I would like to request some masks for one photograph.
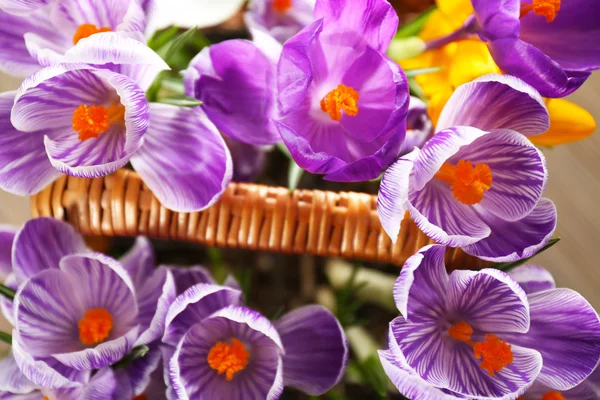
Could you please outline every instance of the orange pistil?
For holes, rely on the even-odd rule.
[[[112,32],[111,28],[107,27],[102,27],[98,28],[95,24],[83,24],[78,27],[73,37],[73,43],[76,45],[80,40],[91,36],[98,33],[105,32]]]
[[[565,400],[565,398],[561,393],[554,391],[550,391],[552,392],[548,392],[543,395],[541,400]]]
[[[208,364],[212,369],[217,371],[219,375],[226,373],[226,381],[231,381],[236,373],[245,369],[248,364],[248,361],[250,354],[246,349],[243,343],[233,337],[230,345],[224,342],[218,342],[211,348],[207,357]]]
[[[73,111],[72,124],[73,130],[79,133],[79,139],[82,141],[92,138],[97,138],[100,134],[104,133],[108,130],[111,123],[122,121],[124,119],[125,107],[119,104],[107,107],[101,106],[87,106],[83,104]]]
[[[500,372],[505,367],[513,363],[513,354],[511,350],[511,346],[493,334],[486,334],[484,342],[474,342],[470,339],[473,332],[472,327],[463,320],[449,328],[448,332],[450,337],[458,341],[466,343],[473,348],[474,354],[477,359],[482,359],[480,367],[487,370],[490,376],[494,376],[496,372]],[[547,399],[550,400],[559,400],[557,399]]]
[[[103,342],[108,338],[113,327],[113,319],[110,313],[105,309],[99,308],[97,309],[93,309],[86,311],[83,318],[78,323],[80,342],[85,345],[95,345]]]
[[[485,164],[476,164],[474,167],[470,161],[460,160],[456,166],[446,163],[439,170],[434,177],[450,184],[455,199],[464,204],[469,205],[477,204],[482,201],[485,192],[491,188],[492,182],[492,173],[490,167]]]
[[[282,13],[286,11],[292,7],[292,0],[274,0],[272,4],[273,10],[274,8],[277,12]]]
[[[561,0],[532,0],[532,4],[525,4],[521,5],[521,12],[520,17],[523,17],[533,10],[536,15],[545,17],[548,23],[552,22],[556,17],[560,9],[561,5]]]
[[[336,121],[340,121],[342,116],[342,111],[349,116],[355,117],[359,112],[359,108],[357,104],[359,100],[359,95],[357,91],[351,87],[341,84],[339,84],[336,89],[331,90],[320,102],[322,111],[327,112],[332,119]]]

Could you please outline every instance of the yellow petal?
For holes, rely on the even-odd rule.
[[[447,15],[443,13],[438,10],[434,10],[431,14],[425,25],[419,34],[419,37],[424,40],[427,41],[438,38],[444,36],[453,32],[457,29],[452,19]]]
[[[564,99],[549,99],[546,103],[550,116],[550,128],[546,133],[529,138],[536,146],[553,146],[576,141],[584,139],[592,135],[596,129],[596,123],[592,115],[585,109],[571,102]]]
[[[433,123],[434,126],[436,126],[439,119],[441,113],[445,105],[451,96],[453,92],[452,88],[448,88],[440,91],[430,97],[428,104],[428,114]]]
[[[455,29],[460,27],[470,15],[472,15],[474,12],[471,2],[471,0],[436,0],[438,8],[443,14],[452,19]]]
[[[500,73],[499,69],[495,63],[485,43],[477,40],[464,40],[456,43],[457,46],[456,51],[448,67],[448,74],[450,82],[455,88],[465,83],[467,83],[481,76],[492,73]]]

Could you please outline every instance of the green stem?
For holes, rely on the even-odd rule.
[[[12,336],[9,334],[5,332],[0,331],[0,341],[4,342],[10,345],[12,345]]]
[[[2,284],[0,284],[0,295],[1,295],[7,298],[12,301],[14,298],[16,294],[16,291]]]
[[[122,359],[112,366],[115,369],[128,367],[134,360],[143,357],[147,354],[149,350],[148,346],[144,345],[140,345],[132,349],[133,350]]]

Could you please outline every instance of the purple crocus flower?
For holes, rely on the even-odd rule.
[[[544,371],[548,372],[550,376],[542,374],[523,396],[523,400],[594,400],[600,396],[600,369],[596,368],[590,375],[589,371],[594,368],[593,361],[588,354],[598,350],[598,345],[585,341],[579,342],[559,343],[560,338],[581,335],[585,336],[595,329],[595,323],[585,325],[585,320],[579,323],[579,316],[583,313],[591,314],[591,306],[578,294],[568,289],[556,289],[554,280],[550,272],[536,265],[523,265],[512,270],[507,274],[519,284],[527,295],[530,304],[531,322],[530,332],[534,333],[535,337],[528,342],[544,355]],[[575,384],[576,380],[582,383]]]
[[[11,10],[16,11],[24,5],[35,6],[36,4],[49,3],[49,0],[19,1],[3,0],[12,3],[15,7],[4,8],[0,5],[5,11],[0,11],[0,46],[3,50],[0,55],[0,70],[12,75],[28,76],[43,67],[64,62],[64,54],[80,41],[97,33],[111,31],[143,41],[147,16],[141,0],[54,0],[51,5],[37,10],[25,16],[11,15]]]
[[[411,96],[407,116],[406,123],[407,127],[405,140],[400,151],[399,155],[404,155],[410,153],[415,147],[420,148],[433,136],[433,124],[427,112],[427,105],[417,97]]]
[[[256,29],[264,31],[282,43],[296,34],[305,27],[314,21],[314,16],[315,0],[251,0],[249,4],[248,9],[244,16],[246,24],[250,29]]]
[[[177,297],[169,310],[163,344],[169,382],[168,399],[206,398],[279,398],[284,386],[291,386],[312,395],[319,395],[330,389],[342,378],[347,361],[348,349],[344,332],[334,316],[321,306],[307,306],[294,310],[273,323],[257,312],[242,306],[241,292],[230,278],[228,286],[213,285],[213,279],[201,266],[190,269],[180,269],[175,278],[178,288],[185,291]],[[188,286],[195,281],[199,283]]]
[[[398,159],[383,175],[378,200],[378,215],[385,230],[394,242],[400,232],[400,223],[407,211],[421,230],[438,243],[462,248],[468,253],[487,260],[500,262],[516,260],[533,255],[550,240],[556,226],[556,210],[552,201],[540,198],[546,186],[548,176],[544,155],[524,136],[544,133],[548,129],[549,119],[543,100],[533,88],[512,76],[488,75],[458,88],[447,103],[440,117],[435,134],[424,146]]]
[[[379,353],[385,371],[402,394],[414,400],[451,399],[469,398],[514,400],[523,394],[535,381],[544,383],[555,389],[570,389],[588,377],[600,359],[600,321],[596,312],[578,293],[568,290],[546,291],[527,295],[515,280],[499,270],[489,269],[478,271],[457,270],[448,275],[444,262],[446,247],[442,245],[431,245],[422,249],[405,263],[395,287],[394,296],[398,308],[402,315],[390,322],[389,349]]]
[[[582,85],[589,76],[591,72],[600,68],[600,8],[595,4],[582,0],[508,0],[504,1],[490,0],[472,0],[476,17],[480,27],[480,37],[485,40],[495,61],[504,72],[518,77],[533,86],[545,97],[563,97],[571,93]]]
[[[107,175],[130,162],[148,186],[165,206],[176,211],[198,211],[216,202],[230,181],[232,172],[230,153],[218,131],[201,111],[160,104],[148,104],[144,93],[158,72],[168,67],[158,55],[138,41],[113,33],[102,33],[91,37],[66,53],[65,58],[70,64],[59,64],[44,68],[25,80],[16,93],[5,93],[0,98],[0,159],[4,167],[0,169],[0,188],[21,195],[36,193],[63,173],[75,176],[91,178]]]
[[[267,145],[279,143],[281,139],[273,121],[277,116],[275,72],[281,45],[263,33],[254,31],[254,41],[242,40],[229,40],[203,49],[190,63],[189,67],[184,73],[185,93],[202,101],[201,107],[221,132],[238,141],[253,145]]]
[[[336,181],[362,181],[376,178],[395,160],[401,149],[405,136],[405,122],[409,99],[406,77],[400,67],[384,54],[397,29],[398,17],[389,3],[384,0],[337,1],[329,0],[318,0],[315,9],[315,21],[285,43],[277,71],[278,96],[281,116],[277,122],[278,129],[293,158],[300,167],[312,173],[325,175],[325,179]]]

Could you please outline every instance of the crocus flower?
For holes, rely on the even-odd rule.
[[[600,9],[595,5],[585,1],[537,0],[509,0],[501,2],[493,0],[471,0],[480,29],[479,36],[487,42],[491,53],[499,67],[506,73],[519,77],[534,87],[545,97],[564,97],[581,86],[593,71],[600,68],[600,27],[597,22],[600,17]]]
[[[9,13],[19,15],[26,15],[32,13],[32,12],[45,7],[49,4],[51,4],[56,0],[0,0],[0,10]]]
[[[8,93],[0,96],[0,124],[4,129],[0,134],[0,158],[4,167],[0,171],[0,188],[21,195],[36,193],[63,173],[75,176],[91,178],[107,175],[130,162],[150,189],[165,206],[176,211],[196,211],[207,207],[216,202],[231,179],[231,157],[222,138],[217,130],[201,111],[147,102],[144,92],[159,71],[168,68],[158,55],[136,40],[113,33],[102,33],[91,37],[69,51],[64,57],[71,63],[47,67],[26,79],[16,93]],[[9,105],[13,97],[14,105],[11,110]]]
[[[262,32],[253,31],[255,41],[241,40],[229,40],[203,49],[190,63],[189,67],[184,73],[184,82],[186,94],[203,102],[201,107],[220,131],[236,140],[253,145],[267,145],[280,142],[281,138],[273,122],[277,115],[275,72],[281,45]]]
[[[548,130],[548,114],[541,98],[534,89],[514,77],[489,75],[458,88],[445,107],[436,128],[437,133],[420,150],[416,150],[396,161],[383,176],[378,199],[378,212],[381,223],[394,242],[398,236],[401,221],[407,211],[422,231],[439,243],[462,248],[468,253],[491,261],[510,261],[531,256],[549,241],[556,226],[556,210],[552,201],[540,198],[547,182],[547,171],[544,157],[524,135],[536,135]]]
[[[195,279],[199,282],[212,282],[212,277],[199,266],[189,270],[181,268],[175,276],[179,288],[187,290],[179,295],[169,310],[163,342],[166,346],[165,359],[168,364],[169,399],[208,398],[279,398],[284,386],[291,386],[312,395],[321,395],[342,379],[348,356],[347,342],[341,326],[330,312],[319,306],[307,306],[294,310],[273,323],[257,312],[242,306],[241,292],[234,287],[216,285],[212,283],[198,283],[187,287]]]
[[[248,7],[248,11],[243,16],[248,27],[265,31],[270,35],[282,43],[296,34],[305,27],[314,21],[314,16],[315,0],[251,0]]]
[[[600,320],[591,306],[576,292],[564,289],[527,295],[515,280],[499,270],[487,269],[479,271],[457,270],[448,275],[444,264],[445,246],[433,245],[422,249],[408,260],[401,272],[394,291],[395,300],[402,315],[390,323],[388,350],[380,351],[380,357],[386,373],[402,394],[413,400],[451,399],[468,398],[513,400],[522,395],[536,380],[557,389],[575,387],[591,373],[600,359]]]
[[[267,159],[267,155],[271,147],[272,146],[258,146],[244,143],[230,137],[224,136],[225,141],[232,156],[233,164],[233,171],[232,180],[236,182],[253,182],[262,172],[265,166]]]
[[[0,10],[0,44],[3,49],[0,55],[0,69],[9,74],[19,76],[28,76],[43,67],[64,62],[64,54],[80,41],[97,33],[113,31],[143,41],[147,15],[140,0],[56,0],[49,6],[38,10],[26,16],[16,16]],[[35,1],[27,2],[13,1],[13,3],[28,3],[32,6]]]
[[[433,124],[427,112],[427,106],[423,101],[416,97],[411,96],[407,115],[406,124],[407,124],[406,137],[399,155],[405,155],[411,151],[416,147],[421,149],[428,139],[430,139],[433,134]]]
[[[338,1],[318,0],[315,9],[315,21],[285,43],[277,70],[278,97],[281,115],[277,122],[278,129],[293,158],[300,167],[315,174],[324,174],[326,180],[341,181],[359,181],[377,178],[399,154],[405,135],[405,122],[409,98],[406,78],[400,67],[384,54],[397,29],[398,17],[388,2],[383,0]]]
[[[549,377],[542,375],[523,396],[523,400],[592,400],[600,397],[600,370],[597,368],[590,374],[594,367],[593,359],[588,355],[598,350],[598,344],[586,341],[570,342],[568,346],[559,342],[560,338],[578,335],[588,335],[596,325],[590,317],[594,313],[589,304],[578,294],[568,289],[556,289],[554,280],[550,272],[536,265],[524,265],[511,270],[508,275],[516,281],[526,293],[530,304],[531,320],[530,330],[536,335],[528,342],[542,353],[553,353],[554,357],[544,356],[544,367],[541,372],[547,371],[553,375]],[[577,323],[581,317],[583,323]],[[593,322],[585,325],[588,320]],[[576,384],[576,380],[582,383]]]

